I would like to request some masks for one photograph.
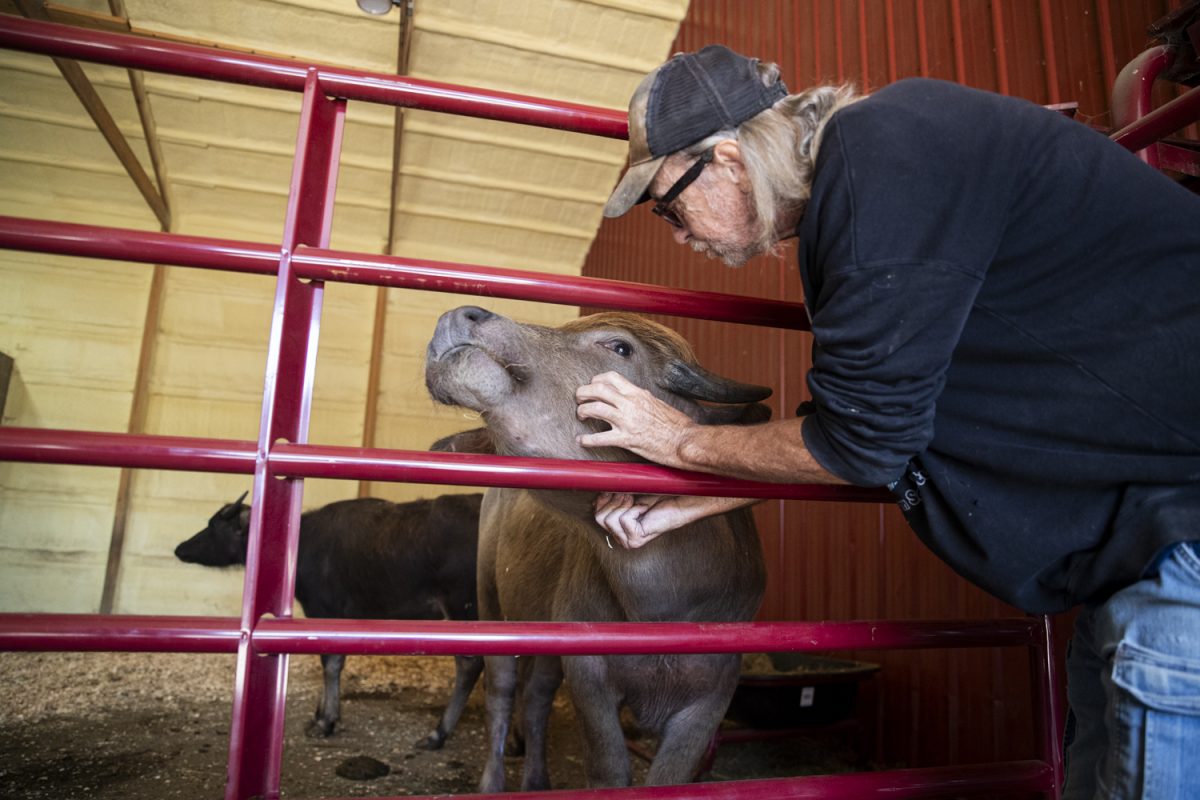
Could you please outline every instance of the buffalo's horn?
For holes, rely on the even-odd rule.
[[[245,491],[238,499],[224,507],[220,514],[223,519],[233,519],[239,512],[242,503],[249,491]]]
[[[768,387],[742,383],[718,376],[697,365],[676,360],[669,363],[661,385],[676,394],[691,399],[722,403],[743,403],[756,402],[766,399],[773,391]]]

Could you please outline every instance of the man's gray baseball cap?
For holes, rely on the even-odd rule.
[[[769,86],[763,84],[757,68],[758,60],[742,56],[721,45],[710,45],[696,52],[678,54],[644,77],[631,99],[629,110],[629,167],[604,208],[605,217],[619,217],[637,204],[649,199],[647,189],[665,158],[719,131],[735,128],[788,95],[781,79]]]

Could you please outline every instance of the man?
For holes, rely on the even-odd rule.
[[[1093,130],[1028,102],[930,80],[904,80],[863,99],[829,86],[789,96],[775,68],[715,46],[673,58],[645,78],[630,103],[630,167],[604,209],[617,217],[644,200],[672,227],[675,240],[734,265],[798,236],[800,270],[814,338],[810,414],[751,427],[703,427],[612,372],[577,390],[579,417],[606,422],[611,429],[579,437],[585,446],[620,446],[659,464],[750,479],[889,486],[917,536],[960,573],[1002,599],[1034,613],[1058,612],[1082,603],[1068,665],[1071,724],[1066,797],[1182,797],[1199,788],[1200,690],[1200,200]],[[750,502],[737,498],[600,496],[596,520],[626,547],[638,547],[694,518]]]

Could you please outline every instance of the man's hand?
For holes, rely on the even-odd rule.
[[[727,498],[696,496],[633,495],[627,494],[602,493],[597,497],[595,505],[595,521],[606,531],[616,538],[622,547],[629,549],[639,548],[664,533],[674,530],[701,518],[730,511],[758,501],[748,498]]]
[[[794,418],[752,425],[719,424],[703,425],[615,372],[606,372],[594,377],[590,383],[576,390],[577,415],[580,420],[593,419],[609,423],[611,430],[580,435],[576,440],[583,447],[618,447],[665,466],[751,480],[794,483],[801,482],[843,484],[848,482],[826,470],[808,451],[803,440],[803,420]]]
[[[577,413],[578,419],[596,419],[608,423],[611,430],[581,435],[576,440],[584,447],[620,447],[659,464],[678,467],[682,465],[679,451],[680,443],[695,423],[691,418],[615,372],[607,372],[593,377],[592,382],[576,390]]]

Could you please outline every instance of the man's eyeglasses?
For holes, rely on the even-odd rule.
[[[671,203],[676,199],[681,192],[697,179],[705,166],[713,160],[714,150],[711,146],[701,154],[697,161],[693,163],[662,197],[656,200],[652,211],[671,225],[677,228],[686,227],[676,212],[670,208]]]

